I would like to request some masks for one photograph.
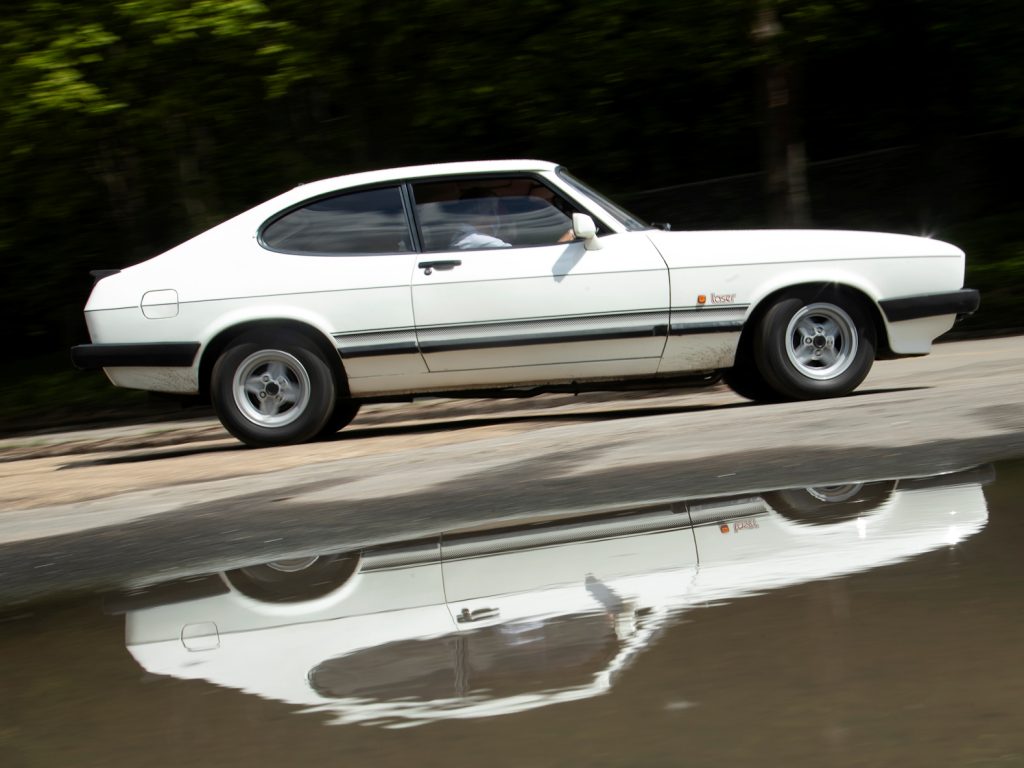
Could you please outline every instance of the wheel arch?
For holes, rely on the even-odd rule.
[[[791,293],[799,293],[823,295],[834,292],[858,302],[868,313],[877,332],[875,359],[884,359],[892,355],[885,318],[877,302],[865,288],[847,282],[818,280],[808,280],[775,287],[751,302],[737,346],[737,359],[750,353],[751,339],[761,318],[779,297]]]
[[[221,572],[220,577],[235,595],[258,605],[261,614],[276,613],[275,607],[288,614],[291,606],[302,604],[308,609],[311,603],[331,603],[336,601],[343,590],[347,592],[350,585],[360,572],[362,559],[360,551],[347,551],[244,566]],[[307,566],[282,571],[274,567],[276,563],[302,561],[310,561]]]
[[[330,366],[337,379],[340,394],[348,397],[348,379],[341,356],[328,335],[311,323],[299,319],[283,317],[269,319],[265,318],[242,320],[219,330],[204,347],[200,357],[198,379],[200,393],[205,397],[209,396],[212,371],[219,356],[238,338],[244,334],[253,331],[276,331],[287,330],[299,333],[315,344]]]

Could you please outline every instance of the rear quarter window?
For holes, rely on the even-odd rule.
[[[351,255],[407,252],[412,249],[407,219],[398,186],[345,193],[316,199],[277,217],[264,226],[260,238],[262,245],[268,249],[291,253],[320,255]]]

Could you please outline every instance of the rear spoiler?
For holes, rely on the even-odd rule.
[[[94,285],[104,278],[118,273],[122,270],[118,269],[98,269],[96,270],[92,270],[88,273],[94,278]]]

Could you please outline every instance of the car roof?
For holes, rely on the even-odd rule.
[[[552,171],[558,167],[556,163],[532,159],[505,159],[498,160],[453,162],[400,167],[362,172],[333,177],[307,183],[299,186],[304,192],[317,191],[321,187],[332,189],[416,178],[474,173]]]

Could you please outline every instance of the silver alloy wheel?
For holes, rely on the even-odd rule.
[[[319,560],[319,556],[315,556],[302,557],[273,561],[266,564],[270,569],[284,573],[296,573],[309,568]]]
[[[831,303],[815,303],[802,308],[793,316],[788,325],[785,338],[787,356],[798,372],[809,378],[822,381],[833,379],[845,372],[853,362],[858,349],[858,334],[854,322],[843,309]]]
[[[268,583],[286,581],[298,574],[312,567],[321,559],[318,555],[306,557],[301,557],[279,560],[253,566],[244,567],[238,570],[247,577],[262,583]]]
[[[838,503],[847,501],[856,496],[864,486],[862,482],[837,485],[810,487],[805,489],[807,493],[817,500],[828,503]]]
[[[281,350],[264,349],[247,356],[236,369],[232,384],[232,392],[237,409],[251,422],[262,427],[277,428],[292,423],[302,415],[310,400],[311,387],[309,375],[304,365],[294,356]]]

